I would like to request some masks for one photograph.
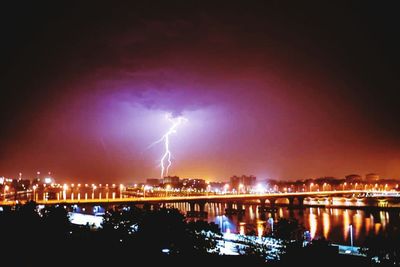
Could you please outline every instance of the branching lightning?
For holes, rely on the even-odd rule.
[[[169,168],[170,168],[172,164],[172,160],[171,159],[172,155],[169,146],[169,138],[171,134],[176,133],[176,130],[178,126],[187,121],[187,119],[181,116],[177,117],[173,117],[172,114],[168,113],[166,115],[166,119],[168,119],[172,124],[168,131],[157,141],[152,144],[151,146],[158,143],[163,142],[164,142],[164,153],[160,161],[161,173],[161,178],[168,176]]]

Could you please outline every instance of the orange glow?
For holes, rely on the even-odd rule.
[[[317,223],[317,218],[316,214],[313,214],[312,211],[314,209],[310,208],[309,224],[310,226],[310,233],[311,239],[315,239],[314,238],[316,234],[317,228],[318,221]]]
[[[245,235],[245,223],[241,222],[239,228],[239,234],[241,235]]]
[[[362,227],[362,217],[358,210],[357,212],[353,217],[354,231],[355,229],[354,233],[354,237],[357,238],[359,235],[361,231]]]
[[[257,234],[260,239],[263,235],[264,231],[264,222],[262,221],[258,221],[257,224]]]
[[[328,213],[324,212],[323,215],[323,234],[326,239],[328,239],[329,234],[330,230],[330,217]]]
[[[375,226],[375,235],[378,235],[381,228],[381,224],[380,223],[376,223]]]
[[[349,239],[348,238],[349,232],[350,219],[349,211],[347,210],[346,209],[343,213],[343,235],[345,240]]]

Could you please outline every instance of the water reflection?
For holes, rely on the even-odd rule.
[[[240,224],[240,228],[239,232],[241,235],[245,235],[245,227],[246,223],[242,222]]]
[[[266,223],[262,221],[258,221],[257,224],[257,235],[260,239],[264,234],[264,223]]]
[[[329,238],[330,226],[330,215],[326,212],[324,212],[323,215],[323,235],[325,239],[328,239]]]
[[[339,209],[325,208],[309,208],[302,210],[289,210],[286,208],[280,208],[275,212],[266,212],[268,213],[259,212],[257,205],[245,205],[245,215],[231,215],[227,216],[224,214],[226,206],[223,204],[211,204],[206,206],[208,213],[208,220],[216,222],[223,232],[228,232],[244,234],[250,234],[260,236],[271,233],[272,226],[269,222],[269,218],[274,218],[275,223],[281,218],[287,218],[292,217],[298,220],[310,233],[311,238],[319,238],[323,237],[335,243],[345,244],[349,244],[350,240],[349,226],[353,224],[353,236],[355,245],[361,245],[369,234],[378,234],[384,231],[388,231],[394,227],[389,227],[390,223],[394,224],[399,221],[399,212],[392,213],[384,212],[366,212],[362,210]],[[188,205],[179,205],[184,209],[188,209]]]
[[[349,212],[346,208],[343,213],[343,233],[344,241],[347,241],[348,239],[348,238],[350,227],[349,227],[351,223],[350,221],[350,217]]]
[[[353,215],[354,234],[355,239],[356,238],[361,234],[362,226],[362,216],[360,211],[356,211],[356,214]]]
[[[311,238],[314,239],[316,234],[318,222],[317,219],[317,215],[313,213],[313,209],[311,207],[309,215],[309,229]]]

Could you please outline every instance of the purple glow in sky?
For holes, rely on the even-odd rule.
[[[164,135],[158,140],[153,143],[150,147],[159,143],[162,143],[165,149],[160,161],[160,171],[161,169],[160,178],[162,178],[168,176],[169,170],[172,165],[172,159],[173,157],[170,146],[170,136],[177,132],[177,128],[187,121],[188,120],[184,117],[180,116],[175,117],[170,113],[165,114],[165,119],[169,121],[171,124],[170,126]]]
[[[0,122],[0,175],[14,176],[20,172],[29,177],[50,171],[59,179],[84,182],[119,182],[142,181],[147,178],[160,176],[160,159],[165,152],[164,145],[147,147],[167,132],[172,123],[164,118],[166,113],[188,119],[169,139],[173,163],[169,175],[224,181],[233,175],[252,174],[261,179],[301,179],[328,176],[342,177],[351,173],[366,174],[374,171],[385,177],[400,178],[400,108],[397,95],[400,82],[396,70],[400,61],[399,46],[399,17],[394,8],[372,5],[352,6],[335,3],[322,5],[288,4],[273,2],[198,5],[187,1],[178,2],[159,2],[159,8],[142,3],[120,4],[111,9],[108,5],[81,4],[80,8],[49,10],[37,3],[8,9],[10,25],[4,33],[2,56]]]

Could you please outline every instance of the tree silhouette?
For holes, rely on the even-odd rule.
[[[276,224],[275,229],[275,237],[281,239],[285,241],[298,241],[303,240],[304,227],[295,219],[293,218],[285,219],[287,218],[280,218]]]

